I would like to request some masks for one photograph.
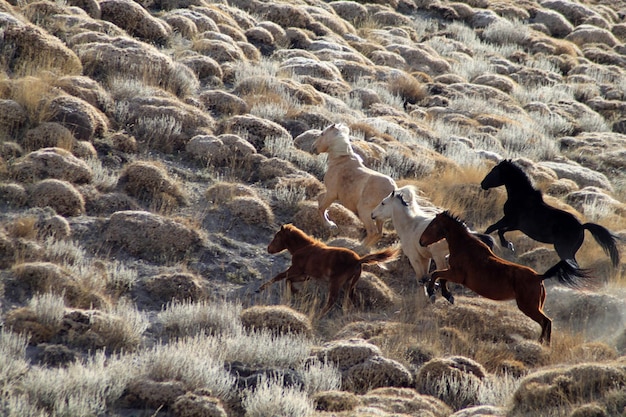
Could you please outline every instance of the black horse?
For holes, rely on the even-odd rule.
[[[481,182],[481,187],[485,190],[503,185],[506,187],[508,198],[504,205],[504,217],[487,228],[485,232],[487,234],[497,230],[502,246],[514,250],[513,244],[505,239],[504,233],[509,231],[520,230],[532,239],[545,243],[552,243],[560,259],[570,261],[577,265],[575,255],[583,242],[585,229],[590,231],[597,242],[610,257],[614,268],[620,263],[620,255],[616,243],[616,237],[604,227],[594,223],[587,223],[583,224],[570,213],[549,205],[544,202],[541,191],[534,188],[527,174],[517,165],[510,160],[503,160],[491,170]]]

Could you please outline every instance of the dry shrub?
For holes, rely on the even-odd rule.
[[[68,94],[83,100],[92,106],[105,114],[109,114],[114,109],[114,104],[110,94],[103,86],[95,80],[86,76],[78,75],[80,76],[66,76],[55,79],[52,82],[54,86],[60,88]]]
[[[104,233],[104,240],[126,250],[131,254],[141,258],[158,261],[170,261],[183,258],[189,252],[195,249],[201,242],[200,234],[183,223],[147,212],[139,211],[121,211],[112,214],[109,220]]]
[[[626,384],[626,366],[623,361],[602,364],[596,363],[585,363],[568,367],[562,367],[546,369],[535,372],[524,378],[514,395],[511,416],[529,415],[534,413],[544,415],[554,415],[558,412],[578,404],[583,404],[591,401],[602,402],[607,401],[608,397],[619,391],[623,393],[623,389]]]
[[[325,391],[314,394],[313,399],[316,405],[317,411],[332,412],[353,411],[361,402],[355,394],[343,391]]]
[[[361,339],[352,339],[348,340],[340,340],[329,342],[319,348],[315,354],[321,361],[335,364],[340,370],[345,371],[353,366],[363,362],[370,358],[374,357],[381,356],[381,350],[375,345],[367,342]]]
[[[12,300],[23,301],[35,293],[51,293],[63,296],[66,305],[78,308],[102,308],[109,305],[108,297],[92,289],[78,277],[72,275],[69,271],[58,265],[48,262],[26,262],[15,265],[12,270],[12,276],[6,284],[6,293]]]
[[[118,186],[122,189],[129,195],[149,204],[156,209],[161,209],[167,212],[170,210],[186,204],[186,198],[180,186],[174,179],[170,178],[167,172],[163,166],[157,162],[141,161],[136,161],[128,164],[123,168],[118,181]]]
[[[29,344],[36,345],[51,341],[57,333],[59,329],[58,327],[51,324],[41,322],[38,316],[32,309],[26,307],[22,307],[11,310],[7,313],[3,324],[9,329],[16,333],[25,334],[29,334]]]
[[[22,207],[26,204],[27,200],[27,195],[26,191],[22,185],[15,183],[0,183],[0,204],[5,204],[11,207]],[[0,173],[2,170],[2,158],[0,158]]]
[[[429,94],[425,85],[412,76],[408,75],[403,75],[391,79],[388,86],[390,92],[401,97],[405,103],[412,104],[417,104]]]
[[[256,151],[250,143],[238,136],[233,134],[224,134],[217,137],[210,135],[198,135],[193,137],[187,144],[185,148],[186,152],[196,159],[207,162],[212,165],[220,167],[234,167],[244,162],[248,156],[256,153]]]
[[[342,374],[342,389],[350,391],[359,394],[363,394],[372,389],[383,387],[409,387],[413,379],[411,374],[403,365],[396,361],[379,356],[375,356],[369,358],[362,362],[354,365]]]
[[[458,215],[472,227],[478,228],[490,221],[494,222],[500,218],[502,213],[502,207],[506,199],[505,190],[482,190],[479,184],[483,176],[470,176],[458,173],[452,175],[451,171],[438,178],[430,178],[420,181],[420,187],[431,199],[435,205],[445,208]],[[459,182],[459,178],[463,178],[463,182]]]
[[[272,227],[274,223],[274,214],[270,206],[264,201],[257,197],[251,197],[243,196],[234,198],[229,202],[227,203],[227,207],[233,217],[240,220],[249,225],[266,226]]]
[[[323,223],[318,210],[318,204],[308,201],[303,201],[298,205],[298,209],[293,217],[293,224],[309,235],[321,237],[329,237],[332,231]],[[333,203],[329,208],[329,216],[337,225],[339,229],[337,234],[353,239],[361,239],[364,232],[362,224],[356,215],[340,204]]]
[[[279,305],[277,306],[253,306],[242,311],[240,315],[243,327],[249,330],[268,330],[276,334],[301,334],[307,336],[312,336],[312,325],[310,319],[303,314],[286,306]]]
[[[23,75],[33,75],[40,72],[49,71],[53,73],[66,75],[71,74],[80,74],[82,70],[82,65],[77,55],[60,41],[57,37],[53,36],[36,26],[18,19],[8,14],[3,14],[0,18],[0,24],[3,28],[3,42],[0,46],[0,63],[2,67],[7,69],[16,76]]]
[[[227,203],[238,197],[258,197],[258,195],[254,189],[249,186],[240,183],[218,182],[209,187],[205,193],[206,199],[211,203],[217,205],[222,205]]]
[[[431,396],[425,395],[421,395],[412,389],[404,388],[379,388],[371,391],[365,395],[359,397],[363,405],[375,409],[380,409],[387,413],[404,415],[408,415],[442,417],[451,416],[452,410],[445,403]]]
[[[42,179],[53,178],[79,184],[91,182],[93,176],[93,172],[86,162],[77,158],[68,151],[60,148],[45,148],[30,153],[11,166],[10,173],[12,177],[21,182],[27,182],[31,183]]]
[[[139,38],[150,43],[160,43],[165,41],[172,31],[168,24],[164,21],[154,17],[145,9],[140,4],[127,0],[106,0],[99,3],[101,10],[101,19],[112,22],[117,26],[126,30],[131,36]]]
[[[511,347],[514,357],[518,361],[529,367],[535,367],[549,364],[550,351],[539,343],[535,341],[524,340],[514,344]]]
[[[49,207],[54,208],[55,212],[63,216],[77,216],[85,213],[85,202],[83,197],[69,182],[55,179],[45,179],[33,185],[30,190],[30,204],[35,207]]]
[[[14,238],[19,238],[32,239],[36,238],[37,234],[36,224],[37,220],[35,216],[20,216],[7,226],[7,230],[10,236]]]
[[[171,407],[179,397],[185,395],[186,390],[183,382],[173,380],[171,381],[155,381],[150,379],[138,378],[128,385],[124,399],[126,403],[135,408],[144,408],[159,409],[162,407]]]
[[[226,417],[228,416],[220,400],[216,398],[204,395],[199,395],[189,392],[184,395],[178,397],[172,406],[172,410],[174,417]]]
[[[483,379],[487,374],[483,366],[468,358],[457,356],[443,358],[436,358],[426,363],[420,368],[415,377],[415,387],[418,392],[425,395],[431,395],[441,400],[451,407],[457,410],[477,404],[480,387]]]
[[[398,296],[380,279],[376,275],[367,272],[363,272],[355,287],[355,300],[352,301],[358,306],[368,311],[378,312],[383,311],[395,305],[398,300]]]
[[[470,333],[470,339],[476,339],[488,341],[500,341],[509,342],[514,341],[517,336],[521,336],[526,339],[536,339],[538,332],[538,325],[509,303],[494,301],[482,298],[462,297],[456,296],[454,304],[450,304],[446,301],[440,300],[434,305],[434,314],[441,327],[449,326]]]
[[[144,287],[150,298],[154,302],[158,304],[164,305],[173,300],[186,301],[198,301],[206,296],[206,289],[203,287],[201,278],[190,273],[182,273],[162,274],[151,277],[144,282]]]
[[[2,99],[0,102],[0,134],[8,138],[17,136],[18,134],[26,124],[28,120],[28,114],[25,108],[16,101],[8,99]]]
[[[229,133],[238,134],[246,139],[254,146],[257,151],[261,151],[265,144],[266,138],[270,137],[279,138],[284,138],[290,141],[292,140],[291,136],[286,129],[274,122],[251,115],[238,115],[224,120],[219,125],[219,133]]]
[[[33,151],[41,148],[56,147],[71,151],[75,139],[71,131],[66,127],[61,124],[54,122],[44,122],[34,128],[27,131],[21,141],[22,145],[26,151]]]
[[[604,362],[618,359],[618,353],[615,348],[608,345],[602,342],[588,342],[575,346],[571,351],[572,357],[582,362]]]
[[[87,102],[77,97],[63,94],[52,99],[48,104],[46,110],[47,115],[46,121],[55,122],[60,124],[70,130],[76,140],[92,141],[96,136],[100,136],[108,130],[109,125],[108,118],[99,110]]]

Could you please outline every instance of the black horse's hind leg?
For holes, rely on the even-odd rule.
[[[554,247],[560,259],[569,261],[573,262],[574,266],[578,268],[578,264],[575,257],[577,252],[582,245],[584,239],[584,235],[585,234],[581,233],[577,236],[567,236],[559,237],[559,240],[555,240]]]

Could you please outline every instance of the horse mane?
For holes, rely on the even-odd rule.
[[[350,143],[349,128],[346,124],[342,123],[337,123],[332,125],[338,132],[333,138],[329,146],[329,151],[334,155],[339,156],[343,156],[345,155],[357,157],[358,155],[355,154]]]
[[[520,165],[509,158],[510,159],[504,159],[500,164],[504,164],[511,169],[520,176],[518,177],[534,191],[533,196],[538,199],[543,200],[543,193],[537,188],[535,186],[531,178],[524,170]]]
[[[464,228],[469,234],[469,229],[467,225],[464,220],[463,220],[458,216],[453,214],[448,210],[444,210],[441,214],[452,220]]]
[[[306,233],[290,223],[282,226],[283,229],[289,232],[290,239],[294,238],[303,241],[309,242],[313,244],[318,242],[317,240],[310,236],[306,234]]]
[[[430,214],[435,214],[439,211],[434,208],[429,208],[423,207],[420,203],[420,196],[419,198],[417,187],[413,185],[406,185],[402,187],[395,191],[400,195],[403,204],[412,215],[421,215],[426,216]]]

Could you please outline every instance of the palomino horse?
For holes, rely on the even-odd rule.
[[[333,124],[326,128],[315,141],[312,146],[315,153],[328,153],[328,167],[324,177],[326,192],[320,195],[318,199],[318,209],[324,223],[330,228],[337,228],[336,224],[328,218],[328,209],[333,202],[337,201],[357,215],[364,225],[367,233],[365,244],[371,245],[378,241],[382,235],[383,221],[376,221],[371,218],[371,212],[378,203],[397,187],[394,180],[388,176],[375,171],[366,167],[359,156],[355,154],[350,144],[349,133],[349,127],[343,124]]]
[[[434,209],[422,209],[418,203],[418,197],[414,186],[408,185],[393,191],[372,211],[372,218],[382,220],[391,219],[400,239],[403,252],[406,254],[415,272],[419,283],[429,282],[430,278],[428,274],[431,258],[435,263],[436,268],[440,270],[447,268],[446,259],[449,253],[447,241],[443,239],[426,247],[419,244],[419,239],[426,228],[435,217],[438,210]],[[493,249],[494,242],[491,236],[469,231]],[[451,303],[455,302],[451,292],[443,292],[444,297]],[[446,283],[442,280],[442,288],[447,288]]]
[[[329,289],[327,303],[318,316],[323,317],[334,304],[338,298],[341,289],[347,285],[347,294],[351,299],[354,295],[354,288],[361,274],[363,264],[386,263],[397,258],[400,249],[387,249],[361,257],[349,248],[331,247],[309,236],[290,223],[282,226],[268,246],[268,253],[275,254],[287,249],[292,256],[292,263],[290,267],[262,285],[257,292],[261,291],[276,282],[285,279],[289,288],[293,291],[292,283],[305,281],[311,278],[325,281],[329,283]]]
[[[575,287],[580,279],[586,279],[585,271],[575,268],[567,260],[562,260],[541,275],[528,267],[510,262],[496,256],[489,247],[470,233],[464,223],[446,211],[437,215],[422,234],[419,243],[425,247],[444,238],[448,241],[450,253],[448,261],[449,269],[434,271],[428,289],[430,294],[434,294],[434,282],[438,279],[448,280],[465,286],[480,295],[493,300],[516,300],[518,308],[530,318],[540,324],[542,331],[538,342],[544,342],[549,345],[551,336],[551,321],[543,312],[546,293],[543,280],[554,277],[561,283]],[[442,286],[442,292],[449,291]]]
[[[610,257],[614,267],[620,263],[620,255],[616,243],[616,237],[604,227],[594,223],[587,223],[583,224],[570,213],[549,205],[544,202],[541,191],[534,188],[529,178],[521,168],[510,160],[503,160],[491,170],[481,182],[481,187],[485,190],[503,185],[506,187],[508,198],[504,205],[504,217],[487,228],[485,233],[489,234],[497,230],[502,246],[514,249],[513,244],[505,239],[504,233],[509,231],[520,230],[531,238],[540,242],[553,244],[560,259],[572,261],[574,265],[578,265],[574,256],[584,241],[584,229],[589,230],[597,242]]]

